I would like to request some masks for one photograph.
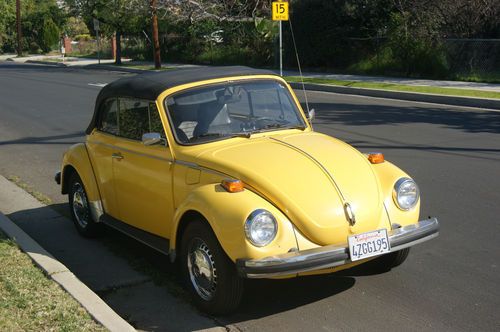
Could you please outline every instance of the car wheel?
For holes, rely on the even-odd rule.
[[[87,195],[82,181],[77,173],[73,173],[70,178],[69,185],[69,205],[73,221],[79,233],[86,237],[93,237],[99,234],[100,229],[100,225],[95,222],[92,218],[90,207]]]
[[[180,266],[185,284],[192,295],[197,306],[202,310],[211,314],[226,314],[235,310],[238,306],[241,300],[243,292],[243,279],[237,275],[236,269],[234,264],[226,255],[210,227],[206,223],[199,221],[195,221],[188,225],[182,236],[181,249]]]
[[[401,250],[381,256],[375,260],[378,267],[379,267],[383,270],[387,271],[402,264],[407,258],[409,254],[410,250],[410,248],[406,248]]]

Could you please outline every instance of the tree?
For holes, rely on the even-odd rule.
[[[11,28],[15,26],[16,12],[15,1],[7,0],[0,0],[0,45],[2,45],[0,48],[0,53],[6,51],[11,53],[14,49],[14,30]]]
[[[73,38],[76,36],[89,34],[89,30],[87,26],[83,20],[81,18],[77,17],[69,17],[63,29],[66,34],[70,37]]]
[[[59,28],[55,24],[51,18],[46,18],[44,21],[42,31],[42,37],[40,40],[40,45],[43,51],[46,52],[50,51],[59,41],[60,33]]]
[[[97,19],[105,25],[102,29],[106,32],[116,33],[116,55],[115,64],[121,65],[121,38],[123,34],[133,30],[137,27],[139,22],[146,12],[147,8],[145,1],[137,2],[133,0],[64,0],[73,15],[83,17],[85,21],[90,22],[93,18]]]

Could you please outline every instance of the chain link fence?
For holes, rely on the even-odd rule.
[[[477,76],[482,77],[490,77],[500,81],[500,39],[454,39],[450,38],[441,40],[436,42],[436,51],[439,47],[439,52],[435,52],[436,56],[444,55],[444,61],[440,60],[443,64],[445,70],[438,76],[442,76],[464,78]],[[384,63],[387,59],[388,38],[384,37],[377,38],[347,38],[345,44],[345,50],[349,55],[348,63],[340,64],[340,68],[358,70],[362,72],[366,70],[369,73],[402,75],[406,74],[396,68],[384,67]],[[422,61],[432,63],[432,59],[422,59]],[[431,50],[428,54],[433,54]]]
[[[500,77],[500,39],[445,39],[443,42],[446,51],[451,73],[461,75],[486,74],[497,73]]]

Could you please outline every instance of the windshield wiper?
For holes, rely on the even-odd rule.
[[[249,138],[251,134],[251,132],[231,133],[226,133],[228,134],[222,133],[217,133],[213,132],[215,133],[206,133],[198,135],[195,137],[196,139],[200,138],[215,137],[229,137],[227,138],[236,137],[240,137]]]
[[[297,129],[302,130],[302,131],[306,129],[306,127],[302,125],[293,125],[289,126],[284,124],[276,123],[272,123],[274,124],[269,124],[264,127],[266,129],[276,128],[289,129]]]

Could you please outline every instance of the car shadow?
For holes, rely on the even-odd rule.
[[[236,313],[226,316],[217,317],[222,322],[226,325],[268,316],[291,310],[295,308],[314,303],[341,293],[349,289],[355,285],[355,278],[351,277],[341,276],[334,274],[329,275],[309,276],[287,279],[279,279],[245,280],[245,290],[242,302]]]
[[[85,134],[82,130],[74,133],[62,135],[58,135],[38,137],[25,137],[17,139],[4,141],[0,141],[0,145],[7,145],[30,144],[60,144],[69,145],[79,143],[84,140]],[[68,141],[68,139],[72,139],[74,138],[78,138],[78,140]]]
[[[12,213],[7,216],[12,220],[45,249],[65,265],[83,282],[103,299],[119,314],[137,328],[160,331],[172,329],[172,320],[178,315],[191,318],[189,323],[183,323],[175,326],[175,330],[195,330],[214,327],[209,324],[223,323],[227,324],[272,315],[334,296],[354,286],[356,278],[335,274],[279,280],[245,280],[246,290],[237,314],[221,317],[209,317],[194,308],[187,292],[183,287],[176,264],[172,264],[166,256],[119,232],[106,227],[100,237],[93,239],[82,238],[77,232],[70,218],[70,212],[67,202]],[[167,312],[173,312],[170,318]]]

